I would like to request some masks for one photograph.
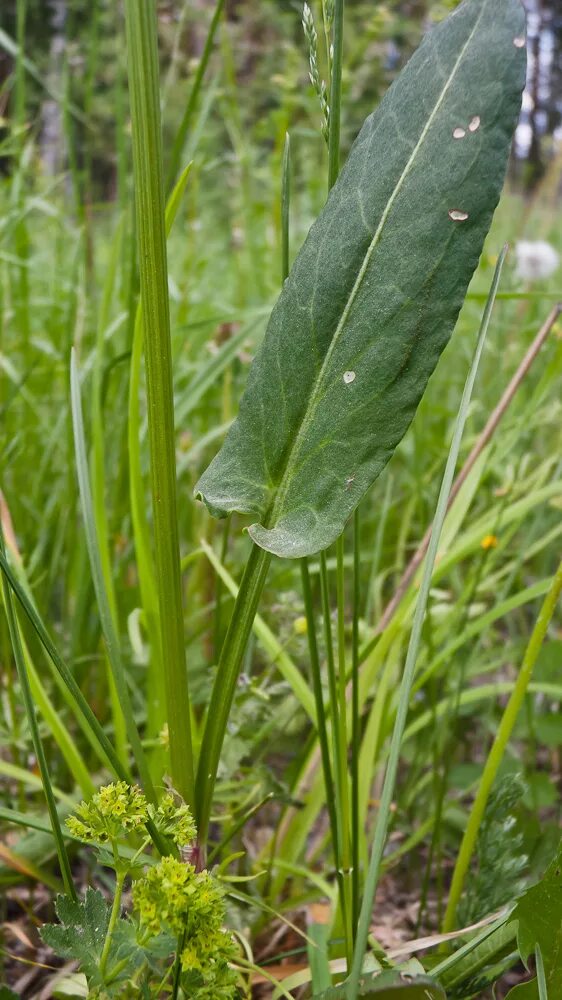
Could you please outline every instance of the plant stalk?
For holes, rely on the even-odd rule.
[[[141,295],[143,306],[144,336],[154,533],[156,579],[159,601],[162,661],[165,681],[172,784],[188,804],[194,805],[194,774],[189,693],[184,644],[184,630],[177,513],[172,363],[168,288],[158,64],[156,8],[153,0],[125,0],[127,35],[129,88],[131,104],[136,213],[139,250]]]
[[[112,938],[120,912],[122,896],[126,872],[117,872],[114,895],[108,927],[100,959],[99,970],[103,980],[104,977],[111,945]],[[114,851],[115,855],[118,852]]]
[[[200,845],[203,851],[207,840],[212,802],[220,756],[240,669],[271,560],[271,554],[253,544],[245,569],[221,652],[208,710],[199,759],[195,787],[195,813]]]

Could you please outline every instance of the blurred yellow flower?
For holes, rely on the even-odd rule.
[[[305,635],[307,632],[307,622],[306,617],[303,616],[296,618],[293,624],[293,628],[296,635]]]
[[[492,534],[487,534],[481,541],[481,545],[482,549],[487,550],[495,548],[498,546],[498,537]]]

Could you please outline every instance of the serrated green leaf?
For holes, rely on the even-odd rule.
[[[106,986],[100,973],[100,962],[110,918],[110,906],[100,891],[88,887],[83,901],[74,901],[67,896],[57,896],[55,907],[60,923],[46,925],[41,928],[41,935],[46,944],[60,956],[77,960],[80,966],[80,970],[86,977],[90,987]],[[128,921],[118,920],[112,937],[112,944],[109,956],[108,967],[109,973],[113,964],[127,958],[133,959],[138,949],[134,935],[134,929]],[[121,976],[112,980],[112,988],[120,989],[119,984]]]
[[[196,493],[215,515],[237,510],[258,518],[248,531],[259,546],[281,556],[298,557],[319,551],[334,541],[364,494],[383,469],[406,430],[455,323],[501,191],[510,143],[519,111],[525,75],[524,16],[519,0],[467,0],[444,22],[431,31],[372,116],[367,119],[321,215],[312,228],[273,311],[262,347],[254,362],[238,416],[221,450],[196,486]]]
[[[445,993],[439,985],[426,976],[412,977],[404,975],[397,971],[386,972],[363,976],[360,982],[358,997],[376,996],[378,1000],[445,1000]],[[341,984],[314,996],[312,1000],[346,1000],[347,994],[345,984]]]
[[[96,985],[101,985],[98,975],[98,969],[110,917],[110,908],[100,891],[89,887],[86,892],[84,901],[74,901],[67,896],[57,896],[55,907],[60,923],[45,925],[41,930],[41,935],[46,944],[54,950],[57,955],[78,960],[82,970],[90,982]]]
[[[534,954],[538,944],[542,955],[548,997],[554,1000],[562,996],[562,841],[556,856],[551,863],[540,882],[527,890],[519,900],[510,918],[518,921],[517,943],[521,958],[526,963],[530,956]],[[539,990],[537,978],[515,987],[509,992],[507,1000],[539,1000]]]

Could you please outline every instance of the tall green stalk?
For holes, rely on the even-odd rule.
[[[153,0],[125,0],[129,87],[131,107],[136,211],[143,310],[149,441],[150,445],[156,579],[159,601],[162,661],[165,683],[169,737],[171,778],[175,788],[190,805],[194,799],[194,774],[189,693],[185,656],[183,610],[178,536],[172,366],[165,225],[156,10]]]

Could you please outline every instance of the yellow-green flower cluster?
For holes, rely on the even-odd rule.
[[[194,974],[204,992],[195,994],[202,999],[208,994],[204,990],[213,990],[208,997],[227,999],[236,995],[233,991],[236,978],[228,966],[235,956],[236,950],[230,935],[222,929],[224,917],[224,902],[220,886],[208,871],[197,872],[193,866],[165,856],[160,862],[148,871],[145,877],[133,884],[133,905],[138,914],[140,924],[151,936],[166,931],[183,936],[184,944],[181,956],[182,971]]]
[[[86,842],[106,843],[133,832],[144,826],[148,818],[148,806],[146,798],[138,786],[131,786],[122,780],[102,787],[88,803],[84,801],[76,808],[76,815],[68,817],[66,824],[69,830],[73,835]]]
[[[163,797],[157,809],[149,808],[151,815],[160,831],[167,837],[173,840],[176,845],[181,848],[191,844],[196,839],[197,833],[195,823],[188,807],[183,801],[178,803],[172,794],[168,792]]]

